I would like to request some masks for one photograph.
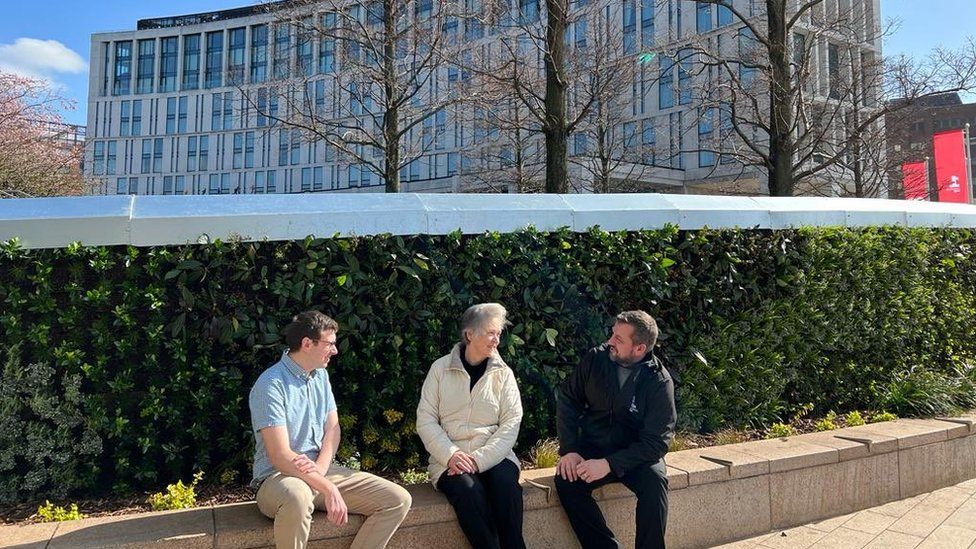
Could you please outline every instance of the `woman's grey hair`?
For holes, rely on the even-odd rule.
[[[507,320],[507,310],[501,304],[495,303],[482,303],[470,306],[463,314],[461,319],[460,334],[460,342],[464,344],[468,343],[467,331],[479,332],[485,328],[485,326],[496,320],[503,328],[509,324]]]

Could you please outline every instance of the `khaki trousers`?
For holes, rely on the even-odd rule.
[[[352,544],[350,549],[383,549],[407,514],[411,505],[411,496],[404,488],[392,482],[368,473],[356,471],[333,464],[325,477],[338,488],[350,514],[362,514],[366,518]],[[324,495],[312,489],[301,479],[275,473],[261,483],[256,499],[259,509],[265,516],[274,519],[274,535],[277,549],[306,549],[314,509],[326,511]]]

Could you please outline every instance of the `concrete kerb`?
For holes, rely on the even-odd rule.
[[[669,546],[680,549],[711,546],[857,511],[976,478],[976,436],[973,413],[961,417],[926,420],[902,420],[793,437],[676,452],[668,455],[670,495]],[[91,547],[206,547],[244,549],[271,547],[273,543],[272,523],[250,502],[179,511],[96,518],[66,523],[0,527],[0,538],[5,546],[24,548]],[[447,501],[428,485],[409,487],[415,505],[390,544],[391,549],[425,547],[468,547]],[[572,547],[577,546],[554,491],[553,469],[523,471],[526,543],[533,548]],[[594,492],[610,524],[625,545],[632,544],[634,535],[634,497],[625,487],[614,484]],[[331,525],[317,512],[312,524],[311,548],[347,548],[363,520],[351,515],[349,524],[339,529]]]

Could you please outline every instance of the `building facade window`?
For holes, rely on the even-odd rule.
[[[264,82],[267,78],[268,44],[268,28],[267,24],[251,26],[251,60],[250,79],[251,83],[257,83]]]
[[[142,135],[142,100],[133,100],[132,103],[131,136],[137,137]]]
[[[132,70],[132,41],[120,41],[115,43],[115,66],[113,84],[113,95],[117,96],[130,94],[131,90]]]
[[[244,27],[230,29],[228,32],[228,40],[229,44],[228,57],[228,84],[233,85],[244,84],[245,66],[246,30]]]
[[[223,31],[206,32],[206,55],[205,78],[205,88],[209,89],[221,87],[223,83]]]
[[[138,40],[138,61],[137,94],[148,94],[153,92],[153,78],[155,70],[155,39]]]
[[[712,30],[712,4],[697,3],[696,25],[697,31],[699,33],[704,33]]]
[[[637,13],[636,0],[624,0],[622,14],[623,19],[622,23],[623,39],[623,50],[625,54],[632,54],[637,52]]]
[[[183,46],[184,50],[183,54],[182,87],[183,90],[195,90],[199,88],[200,68],[200,35],[197,34],[183,36]]]
[[[176,90],[178,51],[178,37],[166,37],[161,39],[160,67],[159,74],[159,92],[164,93],[171,92]]]

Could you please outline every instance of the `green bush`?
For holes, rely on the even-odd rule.
[[[200,471],[193,475],[193,482],[188,486],[183,484],[182,480],[178,480],[176,484],[171,484],[167,486],[166,493],[158,492],[151,495],[148,499],[148,503],[153,511],[175,510],[192,508],[196,503],[196,487],[203,476],[203,472]]]
[[[49,501],[45,501],[45,505],[38,507],[37,514],[41,522],[56,522],[78,520],[85,518],[79,511],[77,504],[72,503],[67,509],[60,506],[55,506]]]
[[[783,438],[798,435],[798,430],[791,425],[777,422],[773,424],[767,429],[765,439]]]
[[[422,466],[427,456],[413,430],[419,390],[431,362],[448,352],[456,338],[458,318],[466,307],[481,300],[505,303],[512,321],[499,350],[518,377],[525,410],[517,452],[524,457],[535,441],[555,436],[555,391],[586,349],[605,339],[614,312],[642,307],[661,320],[661,355],[675,375],[680,430],[710,434],[730,426],[759,428],[792,419],[807,403],[817,415],[832,409],[889,409],[901,414],[934,413],[936,394],[950,395],[953,408],[976,399],[971,364],[976,364],[976,240],[971,230],[905,228],[684,231],[671,228],[652,231],[574,233],[569,231],[336,238],[285,242],[223,243],[146,248],[70,246],[62,249],[24,250],[9,242],[0,247],[0,364],[5,364],[0,394],[0,502],[106,491],[120,493],[147,490],[204,468],[223,481],[249,478],[253,445],[246,394],[258,375],[281,355],[280,330],[297,311],[317,307],[340,321],[339,353],[330,366],[344,435],[338,458],[370,470],[401,471]],[[35,376],[51,380],[49,384],[30,383]],[[48,407],[33,407],[35,397]]]
[[[824,417],[814,423],[814,430],[818,432],[833,430],[840,428],[835,422],[837,416],[835,412],[831,411]]]
[[[844,416],[846,426],[851,427],[865,425],[865,421],[860,412],[855,410],[848,413]]]
[[[949,372],[936,371],[925,368],[917,367],[903,372],[896,372],[888,383],[878,392],[876,404],[881,409],[891,410],[900,416],[947,414],[964,404],[966,399],[962,377]]]
[[[0,489],[0,502],[43,496],[62,498],[68,494],[93,489],[100,462],[99,458],[103,451],[102,440],[88,415],[93,409],[96,396],[81,393],[82,375],[60,371],[45,363],[24,363],[19,343],[5,348],[0,347]],[[63,366],[78,357],[64,352],[57,363]],[[47,357],[52,363],[57,359]]]
[[[428,471],[424,470],[411,468],[405,471],[401,472],[399,476],[400,484],[405,485],[415,485],[430,482]]]
[[[884,411],[876,414],[871,415],[870,418],[869,423],[874,423],[892,421],[898,419],[898,416],[892,413]]]

